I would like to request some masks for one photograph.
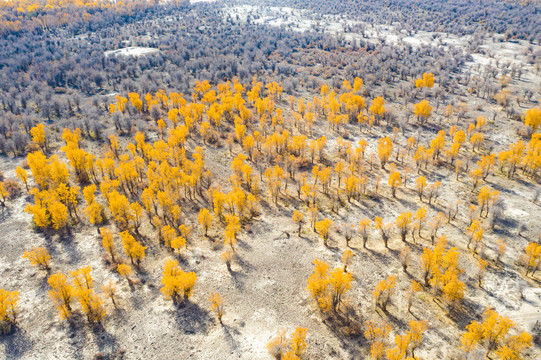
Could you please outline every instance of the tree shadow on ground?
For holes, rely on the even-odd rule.
[[[4,356],[3,358],[7,360],[24,359],[27,352],[32,349],[35,343],[32,339],[28,337],[26,330],[20,328],[15,326],[10,334],[6,335],[0,336],[0,344],[3,344],[4,352]]]
[[[502,194],[506,193],[511,195],[518,196],[517,192],[514,190],[512,189],[514,188],[505,187],[497,183],[491,181],[487,179],[488,180],[485,180],[486,185],[488,185],[493,189],[498,191]],[[482,185],[479,186],[482,187]]]
[[[116,337],[105,329],[101,323],[99,323],[94,325],[92,329],[92,333],[94,337],[94,340],[97,346],[99,351],[103,353],[114,353],[118,348]]]
[[[295,232],[292,234],[299,238],[303,240],[308,244],[313,244],[313,240],[309,237],[304,235],[303,234],[301,229],[301,234],[299,234],[296,232]]]
[[[347,352],[350,356],[350,358],[360,358],[362,346],[368,344],[362,334],[362,328],[363,318],[351,307],[347,305],[341,312],[333,313],[328,316],[323,320],[323,324],[327,326],[332,332],[340,343],[343,350]]]
[[[380,252],[370,248],[368,247],[364,249],[367,251],[366,253],[368,257],[372,257],[377,259],[377,261],[384,263],[388,263],[391,259],[392,258],[388,255]],[[368,261],[371,259],[365,259]]]
[[[251,272],[257,269],[256,268],[256,267],[243,258],[237,253],[236,252],[234,259],[237,264],[242,268],[244,272]]]
[[[145,305],[145,301],[144,300],[140,295],[136,294],[131,294],[130,298],[129,300],[131,304],[131,308],[135,310],[139,310],[143,309]],[[133,292],[135,289],[135,287],[130,286],[131,291]]]
[[[393,329],[399,329],[403,331],[407,328],[407,325],[404,319],[398,317],[394,315],[390,312],[388,308],[384,311],[377,307],[376,312],[382,319],[386,320],[391,323],[394,324]],[[392,307],[394,308],[398,311],[397,307]]]
[[[213,324],[213,318],[210,316],[208,311],[202,308],[197,304],[190,301],[186,301],[176,306],[175,310],[171,312],[171,315],[175,321],[178,330],[186,334],[207,334],[210,326]]]
[[[38,270],[35,276],[39,278],[40,276],[41,278],[39,281],[39,286],[38,290],[40,294],[48,294],[48,291],[51,289],[48,283],[48,278],[51,272],[50,270],[46,272],[42,270]]]
[[[248,251],[252,250],[252,246],[250,245],[245,241],[238,238],[237,239],[237,243],[240,248],[244,250]]]
[[[12,213],[9,207],[7,206],[0,206],[0,223],[1,223],[5,221],[9,218],[10,218]]]
[[[46,247],[50,254],[52,258],[58,257],[64,254],[68,255],[68,264],[78,264],[82,260],[82,256],[80,252],[77,247],[77,244],[74,240],[74,235],[72,231],[65,232],[58,235],[56,239],[53,238],[57,235],[49,231],[43,231],[42,233],[46,241]],[[61,249],[57,248],[60,244]]]
[[[395,249],[390,247],[387,249],[390,255],[394,258],[398,258],[400,254],[400,249],[405,246],[408,246],[408,243],[400,241],[399,243],[397,242],[394,243],[394,245],[399,244],[401,244],[401,246]],[[391,245],[390,243],[389,245]]]
[[[86,339],[86,331],[82,330],[88,324],[82,314],[74,313],[68,321],[66,328],[66,334],[70,339],[70,345],[73,351],[74,358],[83,358],[82,350]]]
[[[240,335],[240,332],[234,327],[230,326],[226,324],[221,324],[222,331],[227,341],[230,345],[231,350],[236,351],[239,347],[240,343],[236,341],[234,335]]]
[[[348,206],[345,207],[346,211],[350,205],[353,209],[353,211],[347,211],[346,214],[353,213],[357,213],[355,214],[362,213],[366,217],[372,219],[376,216],[380,216],[383,212],[382,210],[378,209],[371,205],[367,203],[368,201],[366,198],[364,201],[360,200],[361,201],[354,201],[350,202]],[[348,215],[343,215],[340,217],[344,220]]]
[[[232,270],[229,270],[229,272],[231,276],[231,278],[236,288],[240,290],[244,289],[244,281],[247,276],[241,272],[236,271]]]
[[[152,238],[146,235],[139,233],[134,233],[132,234],[137,241],[140,242],[145,245],[153,245]]]
[[[121,307],[122,306],[118,303],[120,302],[117,298],[117,305],[111,312],[111,316],[114,317],[115,321],[119,321],[125,323],[128,319],[128,317],[129,311]]]
[[[481,305],[473,302],[465,298],[459,303],[449,306],[448,317],[450,319],[456,324],[459,329],[463,329],[479,316],[475,315],[480,313],[482,309]],[[442,304],[441,306],[446,306]]]
[[[341,250],[338,243],[338,240],[334,240],[333,238],[332,242],[334,243],[334,246],[329,243],[331,239],[330,238],[327,242],[327,245],[324,245],[326,249],[332,252],[337,253],[341,253]]]
[[[403,206],[408,209],[415,209],[417,206],[417,204],[412,201],[410,201],[401,197],[397,196],[397,197],[393,199],[395,200]]]
[[[510,230],[511,229],[517,229],[519,226],[519,222],[514,219],[506,217],[504,217],[497,220],[492,230],[494,234],[503,235],[511,237],[515,236],[514,235]]]

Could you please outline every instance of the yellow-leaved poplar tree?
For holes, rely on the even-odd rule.
[[[50,259],[51,257],[47,249],[43,247],[34,247],[28,251],[25,251],[22,257],[28,259],[32,265],[33,265],[45,270],[50,270]]]
[[[194,286],[195,286],[197,278],[195,272],[184,272],[179,266],[178,261],[169,259],[165,264],[162,279],[163,286],[161,290],[167,299],[171,299],[175,305],[179,304],[187,300],[192,295]]]

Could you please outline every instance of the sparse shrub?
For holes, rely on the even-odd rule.
[[[4,189],[8,192],[9,196],[10,199],[14,199],[19,196],[22,192],[22,189],[20,185],[16,180],[12,179],[8,179],[2,184],[4,185]]]
[[[30,153],[41,150],[40,149],[40,146],[34,142],[32,142],[32,141],[28,143],[26,147],[26,151],[29,153]]]

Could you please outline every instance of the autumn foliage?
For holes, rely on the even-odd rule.
[[[329,265],[317,259],[314,262],[314,272],[309,278],[307,288],[308,290],[316,301],[320,310],[327,312],[328,311],[338,312],[340,307],[344,302],[346,293],[351,289],[351,283],[353,279],[352,275],[344,271],[344,268],[337,268],[329,273]]]
[[[179,266],[178,262],[175,260],[167,260],[164,267],[162,281],[163,286],[161,290],[165,297],[172,300],[174,304],[179,304],[187,300],[192,295],[194,287],[196,283],[197,277],[194,272],[184,272]]]
[[[127,281],[135,294],[138,275],[143,278],[141,264],[151,267],[158,249],[182,261],[167,259],[163,265],[161,293],[176,305],[186,303],[193,294],[199,276],[182,268],[204,236],[230,271],[227,278],[238,280],[232,266],[233,259],[243,268],[245,252],[258,216],[286,209],[287,219],[283,229],[289,247],[309,236],[322,238],[325,247],[334,233],[344,236],[347,249],[324,248],[339,266],[316,259],[305,288],[320,311],[350,330],[359,324],[349,318],[354,313],[350,295],[355,280],[365,277],[353,273],[374,249],[365,250],[374,233],[382,240],[385,256],[395,256],[413,285],[404,289],[402,276],[387,272],[380,282],[364,289],[371,292],[378,315],[394,313],[392,301],[405,293],[409,313],[415,296],[443,301],[454,311],[467,294],[462,264],[470,254],[459,252],[460,242],[447,243],[447,222],[460,227],[462,205],[444,203],[440,167],[456,173],[456,183],[466,182],[473,203],[463,230],[475,257],[477,284],[482,287],[490,262],[484,259],[483,245],[491,240],[485,223],[496,207],[500,194],[490,182],[496,176],[532,178],[538,175],[541,144],[539,108],[526,109],[524,123],[532,129],[529,140],[520,140],[496,154],[492,152],[483,133],[492,123],[482,116],[462,127],[461,123],[436,131],[428,139],[418,136],[407,137],[398,124],[390,134],[351,137],[352,122],[366,133],[386,121],[394,127],[393,107],[381,96],[365,100],[362,80],[344,81],[340,89],[331,89],[325,84],[313,99],[288,98],[289,109],[283,109],[282,86],[275,82],[264,84],[254,79],[252,84],[240,84],[237,79],[213,87],[209,81],[197,81],[190,96],[162,90],[145,94],[131,93],[115,95],[108,107],[111,117],[136,115],[149,120],[155,135],[136,131],[132,137],[109,134],[99,157],[87,151],[80,130],[63,130],[61,156],[54,154],[52,131],[40,123],[29,130],[35,148],[27,156],[29,172],[20,167],[15,172],[34,200],[26,206],[35,227],[49,233],[69,234],[72,229],[90,224],[99,230],[98,243],[102,248],[105,263]],[[74,312],[81,312],[92,325],[106,317],[104,301],[94,290],[90,266],[66,273],[54,273],[48,278],[49,296],[62,319],[73,319]],[[481,347],[503,359],[518,359],[533,341],[527,333],[518,333],[511,321],[488,309],[481,323],[473,321],[460,341],[467,352]],[[428,322],[412,320],[401,335],[384,322],[365,321],[364,331],[373,359],[415,359],[415,351],[421,344]],[[284,330],[267,344],[268,352],[277,359],[300,359],[307,353],[306,329],[298,327],[288,339]],[[411,104],[419,126],[442,112],[430,94],[435,83],[433,74],[425,72],[414,84],[426,98],[406,105],[411,118]],[[14,322],[19,293],[0,290],[0,319]],[[531,240],[524,248],[526,275],[534,276],[541,265],[541,247]],[[52,258],[44,247],[34,247],[22,255],[33,265],[50,271]],[[214,291],[208,296],[209,308],[222,324],[224,298]],[[222,167],[213,175],[216,158],[206,152],[211,145],[221,150]],[[116,307],[116,286],[111,281],[101,289]],[[384,222],[388,210],[374,206],[393,196],[393,216]],[[358,226],[344,220],[344,212],[360,209]],[[467,111],[461,104],[444,109],[447,117]],[[412,197],[428,204],[414,211],[408,204]],[[8,193],[0,182],[0,205],[7,205]],[[496,266],[500,263],[506,244],[498,243]],[[400,251],[394,249],[395,240],[410,241],[414,243],[400,245]],[[307,222],[317,235],[311,234],[302,227]],[[322,122],[330,134],[318,133]],[[374,221],[361,214],[368,208]],[[363,249],[355,247],[356,238],[362,240]],[[289,237],[290,225],[299,236]]]
[[[522,353],[532,345],[532,336],[525,332],[513,334],[515,326],[513,322],[508,318],[497,314],[492,308],[486,308],[483,314],[483,322],[474,321],[470,324],[466,326],[466,331],[460,339],[463,349],[467,352],[473,351],[480,346],[485,347],[487,355],[495,353],[500,359],[517,360],[522,358]]]

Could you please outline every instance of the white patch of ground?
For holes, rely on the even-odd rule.
[[[135,56],[135,57],[148,55],[151,54],[160,52],[160,50],[155,48],[143,47],[129,47],[125,48],[114,50],[105,51],[104,54],[106,57],[111,55],[118,56]]]
[[[344,18],[340,16],[320,14],[288,7],[262,7],[246,5],[228,7],[224,13],[241,22],[246,22],[249,17],[253,23],[278,27],[284,27],[293,31],[303,32],[310,31],[330,34],[342,37],[349,42],[361,40],[375,44],[386,43],[401,44],[407,44],[413,47],[419,47],[428,45],[435,46],[441,46],[445,49],[450,46],[459,47],[471,52],[468,48],[473,40],[471,35],[461,36],[440,32],[431,32],[419,31],[414,34],[409,34],[404,30],[399,30],[391,25],[375,25]],[[523,63],[525,50],[530,45],[534,51],[540,50],[541,46],[529,44],[525,41],[517,41],[513,42],[503,41],[501,34],[486,38],[480,48],[480,53],[472,53],[472,61],[467,62],[465,68],[476,73],[481,73],[481,68],[490,65],[494,66],[498,60],[502,63],[518,64]],[[524,71],[523,76],[526,79],[535,83],[539,80],[539,76],[532,76],[533,71]],[[478,71],[473,71],[471,66],[478,64],[482,66]],[[523,70],[527,70],[532,66],[526,65]]]
[[[528,331],[531,331],[536,322],[541,321],[541,289],[532,287],[530,287],[524,290],[523,289],[524,299],[520,303],[518,311],[511,311],[506,314],[510,319],[521,326]]]
[[[459,38],[455,36],[443,33],[421,32],[410,36],[397,30],[394,26],[386,25],[374,25],[352,20],[345,19],[339,16],[319,14],[287,7],[261,7],[246,5],[228,7],[225,13],[234,18],[238,17],[239,21],[246,22],[249,16],[254,23],[278,27],[285,27],[293,31],[303,32],[308,31],[320,32],[344,37],[347,41],[363,40],[374,44],[384,42],[396,43],[403,42],[415,47],[423,45],[436,45],[440,44],[467,45],[469,37]],[[351,27],[354,31],[345,31]]]
[[[247,5],[229,7],[225,13],[234,17],[238,16],[240,21],[246,21],[249,15],[254,23],[278,27],[284,26],[293,31],[303,32],[308,31],[316,31],[328,33],[336,35],[345,35],[346,37],[351,34],[344,32],[344,25],[357,25],[362,23],[357,21],[355,22],[339,19],[335,16],[326,15],[322,16],[315,14],[311,14],[304,10],[300,10],[287,7],[259,7]],[[358,33],[352,35],[360,36]]]
[[[512,218],[525,218],[529,216],[530,216],[530,214],[524,210],[512,208],[513,209],[507,209],[505,212],[506,215]]]
[[[520,278],[489,275],[484,282],[484,287],[489,293],[493,294],[491,305],[497,313],[508,317],[523,330],[531,331],[536,322],[541,320],[541,289],[528,286],[526,282]],[[522,291],[523,297],[519,296]]]

